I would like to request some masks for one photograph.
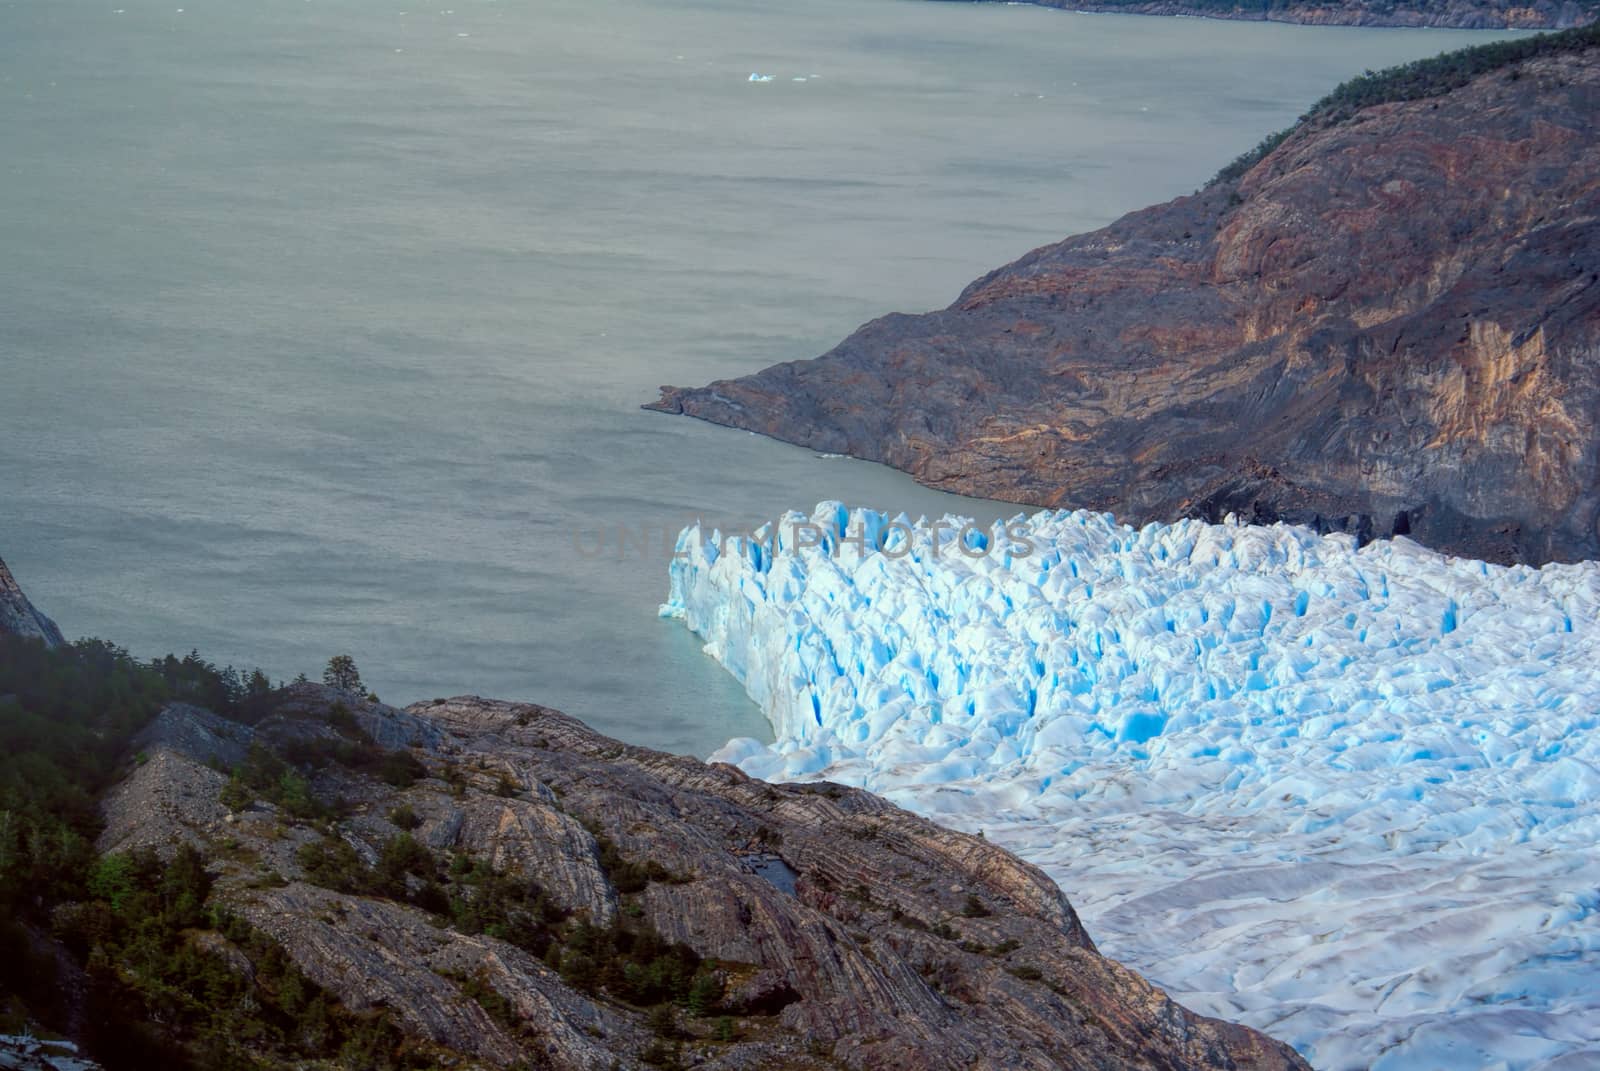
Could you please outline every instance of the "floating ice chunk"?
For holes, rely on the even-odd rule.
[[[770,82],[774,80],[774,76],[752,72],[749,76],[748,81],[754,83],[759,83]]]

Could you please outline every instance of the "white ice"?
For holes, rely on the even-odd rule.
[[[825,778],[865,786],[917,811],[988,836],[1047,869],[1068,892],[1103,951],[1139,969],[1194,1009],[1245,1022],[1295,1045],[1319,1068],[1568,1070],[1600,1066],[1600,624],[1600,563],[1507,568],[1438,555],[1402,538],[1368,545],[1299,528],[1182,523],[1131,529],[1097,513],[1043,513],[984,531],[944,532],[936,555],[931,524],[823,504],[808,518],[829,535],[821,547],[794,512],[759,542],[688,528],[680,538],[664,615],[681,618],[769,715],[777,742],[731,741],[716,757],[770,780]],[[887,551],[860,553],[863,537]]]

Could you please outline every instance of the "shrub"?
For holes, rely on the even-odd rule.
[[[653,1008],[648,1017],[648,1026],[657,1037],[667,1039],[675,1039],[681,1036],[681,1031],[678,1024],[676,1012],[670,1004],[662,1004]]]
[[[660,1039],[655,1039],[640,1056],[643,1062],[666,1071],[680,1071],[684,1066],[679,1045],[669,1044]]]
[[[402,1068],[406,1062],[396,1056],[399,1034],[388,1022],[354,1017],[304,976],[277,942],[220,907],[206,904],[212,884],[205,857],[192,846],[181,845],[166,862],[149,850],[108,856],[95,865],[89,891],[95,899],[57,916],[68,948],[87,948],[87,1051],[109,1066],[157,1066],[167,1068],[274,1067],[326,1059],[351,1040],[351,1058],[372,1056],[373,1062],[346,1065]],[[208,932],[229,947],[224,956],[196,938]]]
[[[292,771],[286,771],[268,797],[286,813],[295,819],[308,820],[329,816],[332,811],[314,797],[306,778]]]
[[[236,770],[230,777],[219,794],[219,801],[232,812],[244,811],[254,803],[256,797]]]
[[[405,899],[407,890],[407,876],[414,876],[432,881],[438,868],[432,853],[407,831],[388,839],[382,847],[369,886],[374,893],[396,899]]]
[[[327,710],[328,723],[343,735],[353,737],[370,739],[360,727],[358,721],[352,711],[341,701],[336,701]]]
[[[296,858],[304,871],[306,880],[312,883],[337,892],[356,894],[370,890],[374,884],[373,875],[353,847],[340,838],[331,836],[299,848]]]
[[[1227,165],[1210,182],[1214,184],[1236,180],[1286,140],[1296,130],[1311,122],[1330,125],[1344,121],[1365,108],[1384,103],[1423,99],[1443,95],[1484,74],[1536,58],[1600,47],[1600,22],[1586,27],[1486,44],[1450,52],[1375,72],[1370,70],[1339,85],[1301,117],[1296,126],[1268,136],[1258,146]]]
[[[387,816],[392,824],[404,831],[410,832],[420,827],[423,821],[409,804],[404,803],[394,807],[389,811]]]
[[[308,821],[331,817],[334,811],[314,796],[307,779],[292,768],[279,756],[257,742],[252,745],[243,763],[233,771],[229,787],[225,788],[230,797],[221,801],[233,809],[229,799],[237,801],[251,792],[276,805],[289,817]],[[231,785],[235,778],[243,791],[232,790]]]
[[[719,1005],[723,995],[724,986],[721,978],[716,972],[702,971],[695,976],[685,1000],[685,1009],[691,1016],[699,1017],[711,1014]]]
[[[682,883],[691,879],[672,872],[656,860],[634,861],[624,856],[613,841],[604,835],[596,832],[595,837],[599,855],[599,865],[618,892],[624,895],[641,892],[652,882]]]
[[[489,980],[485,970],[461,980],[461,992],[475,1001],[501,1026],[513,1030],[519,1021],[513,1003],[496,989]]]
[[[378,777],[389,785],[403,789],[408,788],[427,776],[427,767],[408,750],[396,750],[385,752],[378,768]]]

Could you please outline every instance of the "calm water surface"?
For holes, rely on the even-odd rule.
[[[898,474],[635,408],[665,382],[693,384],[819,353],[873,315],[946,305],[969,279],[1027,250],[1194,187],[1349,74],[1485,39],[1484,35],[1073,15],[1025,7],[890,0],[450,0],[424,8],[373,0],[0,0],[0,554],[69,634],[111,637],[144,656],[189,648],[286,678],[348,650],[386,701],[468,692],[545,701],[633,741],[705,753],[732,735],[765,735],[761,717],[683,628],[654,618],[665,588],[665,551],[585,558],[572,533],[675,527],[689,517],[752,518],[826,498],[916,513],[1012,511],[919,489]]]

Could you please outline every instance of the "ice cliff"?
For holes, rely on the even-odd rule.
[[[1600,830],[1600,629],[1600,563],[1507,568],[1435,554],[1403,538],[1369,544],[1299,528],[1189,522],[1132,529],[1094,512],[1043,512],[980,531],[822,504],[810,517],[795,512],[745,538],[690,527],[680,536],[664,615],[682,618],[770,716],[776,742],[733,741],[716,756],[764,779],[845,781],[997,840],[1049,871],[1068,891],[1100,945],[1204,1011],[1244,1021],[1298,1046],[1318,1068],[1552,1068],[1600,1056],[1600,862],[1593,848]]]

